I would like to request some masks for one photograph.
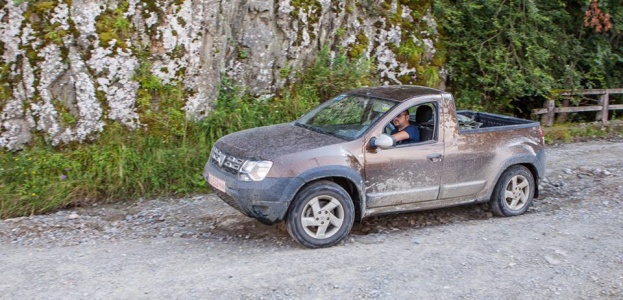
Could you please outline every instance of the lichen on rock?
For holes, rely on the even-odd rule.
[[[104,123],[102,119],[103,110],[96,96],[96,90],[92,79],[86,67],[86,65],[75,48],[71,48],[69,55],[71,70],[71,77],[70,84],[75,91],[76,96],[76,100],[79,117],[77,124],[74,128],[67,128],[63,133],[62,138],[63,142],[67,143],[72,141],[83,142],[93,134],[103,131],[104,127]]]
[[[23,3],[16,6],[13,1],[7,1],[5,6],[0,11],[0,35],[0,40],[4,46],[2,50],[2,62],[6,64],[14,63],[19,55],[22,54],[22,50],[19,50],[21,29],[25,19],[23,15],[26,10],[27,4]]]
[[[135,129],[140,126],[139,116],[136,112],[136,93],[140,85],[131,78],[134,76],[134,71],[139,65],[137,58],[133,56],[130,51],[119,48],[115,48],[114,42],[107,48],[96,47],[91,53],[91,57],[86,64],[94,71],[97,84],[97,89],[105,94],[109,109],[107,118],[117,121],[131,129]]]
[[[38,56],[44,60],[38,64],[40,76],[37,91],[41,101],[34,101],[31,105],[36,121],[36,129],[46,133],[47,139],[51,141],[52,145],[57,145],[60,141],[61,126],[58,120],[58,113],[53,104],[54,99],[50,88],[57,78],[67,70],[67,66],[63,63],[61,55],[61,50],[59,46],[55,44],[49,44],[40,50]]]

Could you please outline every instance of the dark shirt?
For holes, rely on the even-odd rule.
[[[413,125],[410,125],[401,131],[405,131],[409,136],[409,139],[403,140],[396,143],[398,145],[412,143],[416,143],[420,141],[419,131],[418,128]],[[399,130],[395,129],[391,132],[392,135],[399,132]]]

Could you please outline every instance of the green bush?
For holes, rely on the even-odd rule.
[[[442,43],[447,51],[448,86],[455,92],[458,106],[464,108],[483,108],[487,111],[513,113],[517,107],[526,111],[542,106],[543,100],[548,98],[554,89],[619,88],[623,79],[623,40],[620,33],[622,29],[623,7],[614,1],[600,1],[599,5],[613,19],[614,29],[609,32],[596,32],[591,28],[584,27],[584,17],[591,1],[565,1],[551,0],[535,1],[513,0],[508,1],[490,0],[464,1],[444,0],[434,2],[433,10],[440,24]]]

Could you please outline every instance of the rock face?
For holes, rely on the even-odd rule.
[[[443,79],[442,63],[435,46],[438,41],[437,26],[430,12],[430,4],[403,5],[397,0],[378,1],[280,0],[152,0],[148,1],[128,0],[57,0],[30,2],[19,0],[0,0],[0,146],[10,150],[22,149],[37,134],[41,134],[53,145],[71,142],[80,142],[93,138],[111,122],[118,122],[131,129],[143,127],[136,94],[150,86],[136,77],[139,68],[148,73],[162,85],[175,85],[183,87],[185,94],[183,108],[188,119],[199,119],[209,114],[211,102],[216,98],[219,81],[226,76],[255,95],[268,97],[295,77],[316,55],[321,48],[328,47],[334,53],[347,53],[352,57],[372,58],[380,75],[386,84],[415,83],[439,84]],[[432,72],[432,81],[421,76]]]

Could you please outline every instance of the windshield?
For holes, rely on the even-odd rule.
[[[327,134],[334,135],[349,140],[351,140],[359,137],[384,114],[397,104],[396,102],[363,96],[357,95],[347,95],[343,94],[325,102],[299,119],[296,123],[296,125]]]

